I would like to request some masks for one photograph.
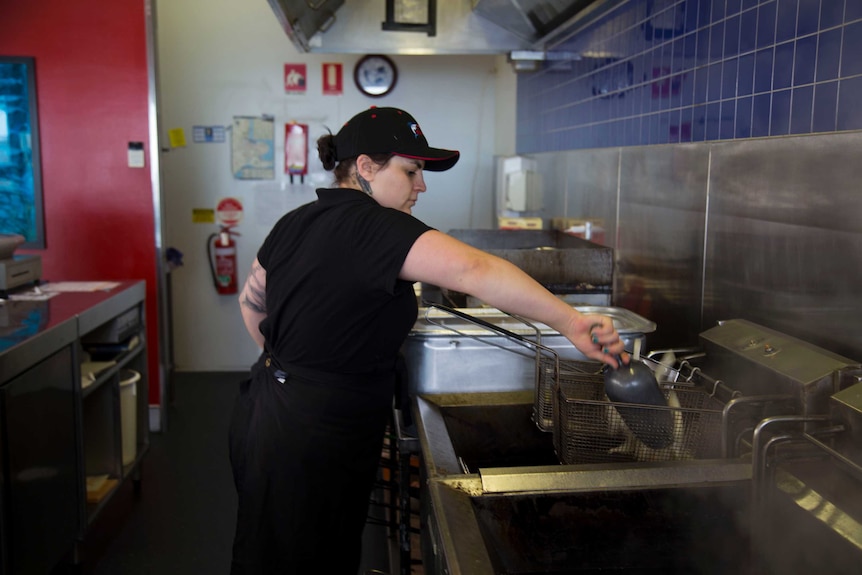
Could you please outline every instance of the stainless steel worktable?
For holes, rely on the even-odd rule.
[[[147,407],[147,367],[145,333],[145,281],[123,281],[111,289],[83,292],[62,292],[42,301],[0,301],[0,481],[4,485],[0,501],[0,573],[47,573],[69,556],[77,563],[78,544],[84,539],[89,526],[124,481],[131,478],[138,487],[141,462],[148,448]],[[111,327],[123,325],[118,348],[110,360],[101,362],[99,372],[85,380],[82,374],[90,355],[89,341]],[[96,493],[86,487],[90,478],[99,478],[104,489]]]

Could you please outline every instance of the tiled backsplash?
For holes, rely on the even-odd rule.
[[[862,0],[631,0],[603,17],[599,22],[558,41],[549,51],[580,55],[580,60],[550,59],[537,71],[522,73],[518,79],[517,124],[517,153],[533,153],[587,148],[713,141],[862,129]]]

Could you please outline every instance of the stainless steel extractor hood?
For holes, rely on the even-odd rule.
[[[627,0],[436,0],[436,34],[432,36],[416,32],[383,30],[382,24],[386,18],[386,0],[268,0],[280,23],[300,51],[305,52],[336,53],[441,54],[508,54],[514,51],[530,51],[542,53],[547,39],[558,31],[578,25],[579,20],[594,21],[599,15]]]
[[[589,6],[596,3],[596,0],[474,0],[474,12],[491,21],[521,38],[531,43],[536,43],[575,16]]]
[[[317,33],[327,31],[335,21],[335,12],[344,4],[344,0],[268,0],[271,7],[283,29],[300,52],[310,52],[312,39]]]

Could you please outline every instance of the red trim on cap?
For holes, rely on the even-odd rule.
[[[448,156],[440,158],[435,158],[424,156],[408,155],[408,154],[393,152],[392,154],[396,156],[412,159],[423,160],[427,162],[439,162],[448,160],[458,155],[458,153],[454,153]]]

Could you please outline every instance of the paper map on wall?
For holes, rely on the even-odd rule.
[[[275,175],[274,162],[274,118],[266,117],[234,117],[232,127],[232,173],[236,179],[274,179]]]

